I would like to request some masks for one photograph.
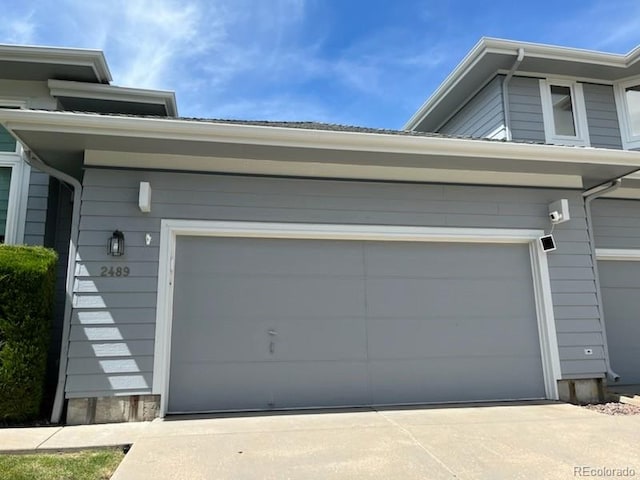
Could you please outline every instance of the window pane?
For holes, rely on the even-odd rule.
[[[0,125],[0,152],[14,152],[16,149],[16,143],[13,137]]]
[[[626,99],[629,116],[631,131],[633,135],[640,135],[640,86],[634,86],[626,89]]]
[[[554,119],[555,130],[555,134],[567,136],[576,136],[574,117],[572,106],[571,91],[570,87],[553,85],[550,87],[551,91],[551,95]]]
[[[12,168],[0,167],[0,243],[4,243],[8,206],[9,192],[11,173]]]

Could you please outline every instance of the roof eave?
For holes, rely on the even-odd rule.
[[[113,80],[103,52],[101,50],[55,47],[47,47],[20,45],[0,45],[0,60],[9,60],[18,62],[51,63],[62,65],[87,66],[91,67],[95,74],[96,82],[108,84]]]
[[[11,109],[0,109],[0,121],[9,131],[22,130],[132,137],[155,138],[204,142],[219,142],[286,147],[297,147],[351,151],[368,151],[423,155],[424,154],[473,158],[485,158],[557,162],[561,160],[565,162],[587,163],[595,165],[616,165],[640,168],[640,155],[634,151],[521,143],[441,137],[303,129],[299,128],[221,123],[178,119],[127,117],[52,111],[35,111]]]
[[[171,91],[144,89],[132,88],[82,82],[66,81],[49,79],[48,84],[51,95],[55,97],[71,97],[118,101],[146,103],[160,105],[164,106],[168,116],[175,117],[178,115],[175,93]]]
[[[515,60],[518,54],[518,49],[523,48],[527,57],[534,57],[555,60],[578,62],[624,69],[640,60],[640,46],[626,54],[613,54],[581,49],[507,40],[487,37],[483,37],[471,50],[436,90],[412,116],[402,128],[406,130],[413,130],[424,120],[465,76],[488,54],[496,54],[513,55]]]

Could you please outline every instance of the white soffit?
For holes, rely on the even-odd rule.
[[[111,85],[98,84],[50,79],[48,85],[51,95],[55,97],[69,97],[93,99],[113,101],[130,102],[164,105],[169,116],[177,116],[177,107],[175,93],[171,91],[142,89],[122,87]]]
[[[177,164],[181,170],[199,172],[298,176],[302,177],[405,181],[491,185],[530,186],[566,188],[582,188],[582,178],[577,175],[548,174],[492,171],[385,166],[263,160],[158,154],[149,154],[114,152],[87,150],[85,154],[85,166],[94,166],[175,170]]]

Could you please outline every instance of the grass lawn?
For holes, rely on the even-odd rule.
[[[23,480],[108,480],[124,457],[122,449],[112,449],[89,450],[77,452],[61,453],[47,453],[11,455],[0,455],[0,479]]]

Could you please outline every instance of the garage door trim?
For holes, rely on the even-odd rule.
[[[544,232],[540,230],[509,229],[457,228],[373,225],[286,223],[176,220],[163,219],[161,223],[155,345],[154,354],[153,393],[161,395],[160,416],[164,417],[168,406],[174,271],[177,236],[191,236],[333,240],[359,240],[408,242],[507,243],[528,243],[533,277],[534,294],[546,395],[548,399],[558,399],[557,381],[560,377],[560,365],[552,303],[551,290],[546,253],[540,247],[538,239]]]
[[[635,262],[640,261],[640,249],[624,249],[602,248],[598,248],[595,250],[596,260],[600,261],[627,262]],[[606,317],[606,313],[601,313],[601,320],[604,351],[608,363],[610,356],[609,341],[607,336]],[[600,305],[602,305],[602,295],[600,281],[600,275],[598,270],[596,277],[596,287]]]
[[[596,256],[597,260],[614,261],[640,261],[640,250],[636,249],[596,249]]]

